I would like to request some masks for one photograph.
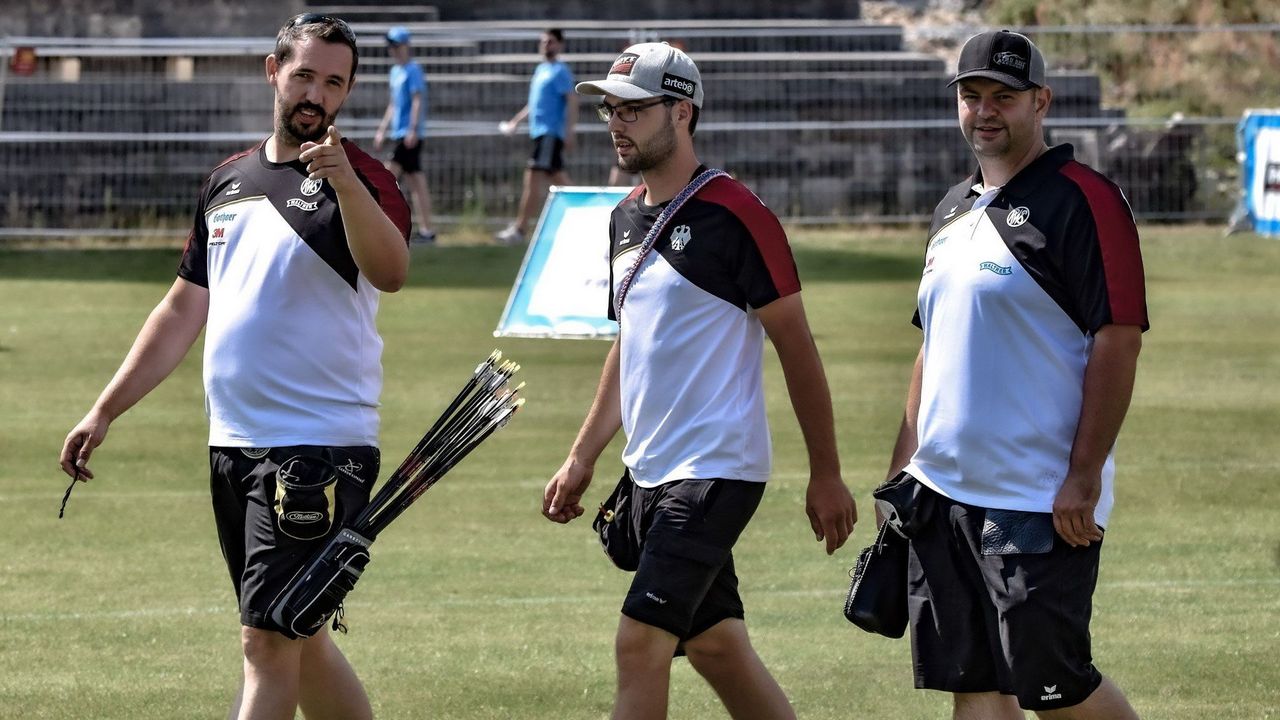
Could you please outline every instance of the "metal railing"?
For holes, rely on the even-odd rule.
[[[946,86],[948,60],[905,48],[867,51],[864,40],[929,44],[943,37],[962,41],[969,28],[880,28],[845,22],[825,27],[801,22],[773,29],[745,24],[688,23],[663,30],[574,27],[565,59],[580,77],[594,76],[611,57],[605,46],[678,33],[703,70],[708,99],[696,140],[703,161],[729,170],[750,185],[779,215],[796,224],[924,221],[944,191],[971,171],[974,162],[956,127],[953,97]],[[88,40],[0,39],[0,197],[0,237],[185,232],[202,180],[220,160],[270,134],[270,89],[261,78],[261,58],[271,45],[268,39],[93,41]],[[1239,113],[1197,114],[1203,99],[1183,99],[1173,85],[1135,89],[1125,78],[1144,76],[1141,67],[1117,68],[1116,44],[1139,40],[1162,51],[1207,44],[1239,35],[1249,47],[1274,45],[1280,26],[1125,28],[1027,28],[1049,57],[1056,100],[1047,125],[1050,141],[1075,144],[1079,158],[1107,174],[1125,190],[1139,218],[1150,220],[1217,220],[1227,218],[1239,185],[1233,133]],[[500,135],[496,124],[523,105],[537,32],[533,26],[490,27],[438,24],[415,27],[415,50],[429,73],[430,122],[423,160],[440,222],[481,226],[503,222],[514,213],[529,139]],[[371,28],[362,28],[362,72],[338,126],[367,150],[385,102],[385,50]],[[612,156],[606,132],[584,100],[568,171],[576,184],[606,183]],[[35,46],[42,64],[30,78],[5,74],[15,47]],[[811,43],[812,52],[772,52],[765,48]],[[81,62],[72,78],[59,65],[65,58]],[[1267,80],[1239,77],[1231,82],[1264,86]],[[1141,112],[1117,110],[1116,103],[1133,103]],[[188,58],[176,74],[170,58]],[[1187,48],[1181,62],[1200,62]]]

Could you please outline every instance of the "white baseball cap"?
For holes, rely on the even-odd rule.
[[[660,96],[667,96],[690,101],[698,108],[702,106],[704,95],[699,71],[691,59],[682,51],[663,42],[635,44],[625,49],[612,64],[606,80],[577,83],[576,92],[583,95],[611,95],[628,100],[638,100]]]

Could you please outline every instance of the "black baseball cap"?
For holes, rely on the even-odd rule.
[[[1045,64],[1042,54],[1030,39],[1023,35],[1006,30],[984,32],[969,38],[962,49],[957,66],[957,73],[947,86],[968,78],[979,77],[994,80],[1020,91],[1036,87],[1043,87],[1045,83]]]

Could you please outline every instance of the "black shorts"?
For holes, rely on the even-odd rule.
[[[549,173],[556,173],[563,169],[563,150],[564,144],[563,140],[551,135],[542,135],[533,139],[533,149],[527,164],[528,168]]]
[[[644,531],[641,537],[642,550],[639,566],[622,607],[623,614],[637,621],[668,631],[681,640],[692,638],[725,619],[745,617],[730,550],[756,510],[764,491],[764,483],[719,479],[705,480],[687,479],[651,488],[635,487],[633,519],[638,520]]]
[[[995,692],[1016,696],[1022,709],[1043,710],[1070,707],[1084,701],[1101,684],[1101,675],[1092,664],[1089,629],[1093,594],[1098,576],[1100,542],[1072,548],[1053,531],[1051,517],[1044,513],[1016,513],[997,511],[988,518],[988,510],[953,501],[925,488],[936,504],[927,521],[911,541],[908,575],[912,646],[916,687],[960,693]],[[1000,527],[1014,530],[1013,542],[995,532]],[[988,554],[983,554],[984,526]]]
[[[269,620],[270,605],[304,562],[334,534],[342,523],[350,521],[366,506],[379,471],[380,458],[379,449],[369,446],[324,448],[313,446],[270,448],[210,447],[212,503],[222,552],[236,592],[243,626],[266,629],[279,629]],[[323,471],[323,466],[307,459],[321,456],[330,461],[335,472]]]
[[[418,142],[413,148],[406,147],[403,139],[399,139],[392,153],[392,161],[396,163],[404,173],[410,174],[422,172],[421,161],[420,159],[422,147],[422,142],[420,138]]]

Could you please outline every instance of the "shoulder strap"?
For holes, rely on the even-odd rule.
[[[703,187],[715,178],[728,175],[725,171],[709,168],[690,181],[663,210],[655,221],[644,239],[637,256],[619,284],[615,299],[615,314],[621,324],[623,302],[641,265],[651,250],[664,228],[680,208]]]

